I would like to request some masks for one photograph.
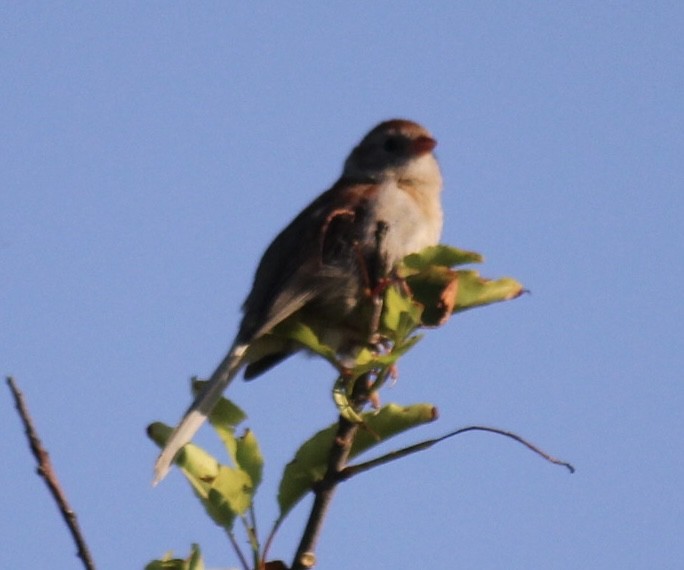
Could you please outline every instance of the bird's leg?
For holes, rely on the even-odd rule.
[[[376,225],[375,236],[375,246],[373,250],[373,255],[364,263],[368,289],[372,305],[372,311],[369,326],[369,342],[375,345],[379,344],[382,339],[378,333],[383,306],[383,294],[389,282],[387,277],[388,273],[387,262],[386,257],[382,255],[383,247],[383,242],[388,230],[388,226],[386,222],[382,221],[378,221]]]
[[[384,300],[384,293],[387,287],[391,282],[387,265],[387,258],[383,254],[383,243],[388,230],[388,224],[383,221],[378,221],[375,230],[375,245],[370,256],[364,257],[357,251],[360,266],[365,280],[366,290],[371,302],[371,313],[369,321],[368,342],[380,353],[391,349],[391,342],[379,333]],[[377,383],[377,378],[372,381],[370,376],[366,376],[367,388],[367,400],[374,409],[379,409],[381,404],[378,392],[373,389]],[[394,365],[390,373],[394,377]]]

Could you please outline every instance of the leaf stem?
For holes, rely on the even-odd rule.
[[[240,547],[234,534],[230,529],[226,528],[226,533],[236,554],[237,555],[244,570],[250,570],[249,565]]]

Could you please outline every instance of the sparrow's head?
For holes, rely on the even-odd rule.
[[[371,130],[353,150],[345,162],[343,176],[356,179],[368,179],[378,182],[390,176],[395,176],[400,179],[407,178],[439,176],[439,169],[432,153],[437,143],[428,130],[420,125],[409,120],[395,119],[381,123]]]

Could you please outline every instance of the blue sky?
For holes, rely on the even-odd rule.
[[[169,549],[184,555],[192,542],[201,542],[209,568],[238,564],[221,532],[207,520],[178,472],[154,490],[149,486],[156,450],[143,433],[151,420],[176,421],[189,401],[188,377],[209,374],[231,342],[258,257],[277,232],[310,200],[334,181],[350,148],[379,120],[399,116],[422,122],[434,133],[445,180],[443,241],[485,253],[484,275],[515,275],[533,292],[513,302],[466,313],[426,337],[400,364],[399,383],[381,393],[384,402],[432,402],[440,408],[440,420],[389,445],[390,449],[476,422],[516,431],[578,467],[575,476],[544,462],[506,439],[472,433],[344,484],[336,497],[319,548],[319,568],[595,569],[675,568],[684,557],[682,410],[684,406],[683,268],[684,168],[684,9],[679,2],[482,2],[268,3],[27,3],[6,3],[0,10],[0,372],[16,376],[101,568],[138,568]],[[254,383],[234,383],[229,394],[247,411],[267,459],[267,476],[257,504],[262,529],[276,516],[275,489],[282,468],[305,438],[335,418],[329,392],[333,374],[326,364],[297,356]],[[0,399],[3,462],[0,467],[1,568],[78,568],[73,545],[35,469],[8,393]],[[273,557],[291,559],[309,504],[298,507],[274,544]],[[197,440],[217,453],[221,450],[208,429]]]

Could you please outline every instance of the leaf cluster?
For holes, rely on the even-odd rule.
[[[377,410],[362,412],[353,397],[356,383],[359,379],[370,380],[367,393],[374,394],[393,373],[396,362],[422,338],[421,330],[444,325],[452,314],[476,307],[517,297],[523,292],[522,286],[512,278],[489,280],[480,276],[478,272],[461,266],[483,261],[480,254],[440,245],[406,257],[389,278],[378,300],[381,306],[375,342],[357,352],[352,359],[343,359],[321,341],[321,335],[301,322],[288,321],[286,326],[279,327],[272,333],[295,342],[330,362],[339,373],[333,388],[333,397],[342,418],[360,425],[349,454],[351,461],[398,434],[436,419],[436,407],[426,403],[407,406],[388,404]],[[319,431],[300,447],[283,471],[278,490],[279,516],[263,547],[256,535],[254,499],[262,477],[264,460],[254,433],[248,429],[237,435],[235,430],[246,420],[246,414],[228,399],[222,399],[208,418],[225,447],[228,462],[224,464],[196,445],[187,444],[175,460],[210,518],[227,533],[245,569],[250,567],[240,550],[234,534],[234,525],[239,519],[247,535],[252,554],[254,568],[266,568],[267,551],[275,533],[292,508],[320,482],[325,475],[331,446],[336,435],[337,422]],[[174,559],[170,556],[150,563],[148,570],[176,569],[199,570],[203,568],[197,545],[187,560]],[[341,480],[391,460],[388,456],[349,466],[339,474]],[[162,447],[173,429],[157,421],[148,428],[149,436]],[[193,381],[193,392],[200,388],[201,382]]]

